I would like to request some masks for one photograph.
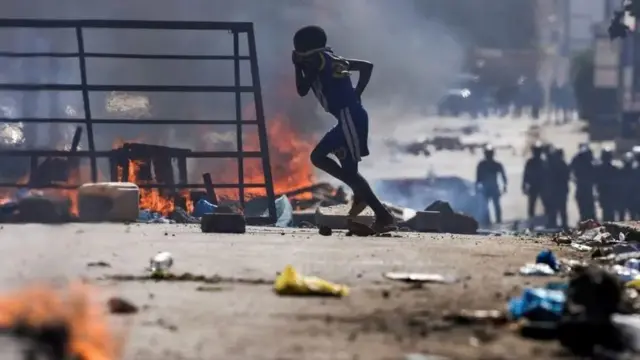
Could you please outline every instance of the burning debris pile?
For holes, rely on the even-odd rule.
[[[186,161],[191,149],[148,144],[140,140],[130,141],[117,139],[113,142],[110,159],[109,177],[112,181],[133,183],[139,186],[139,197],[140,221],[160,221],[167,218],[175,219],[174,212],[180,212],[179,221],[196,221],[191,215],[201,216],[202,212],[196,213],[197,203],[201,202],[199,209],[210,210],[211,205],[217,206],[218,202],[240,207],[239,195],[237,189],[223,188],[213,189],[210,185],[216,183],[234,184],[238,182],[237,159],[196,159],[191,162]],[[271,166],[274,190],[277,196],[287,195],[295,209],[307,209],[315,206],[340,204],[346,202],[344,191],[334,188],[327,184],[314,183],[313,170],[308,158],[313,146],[313,137],[297,134],[288,117],[282,113],[267,122],[267,128],[270,145]],[[69,199],[68,209],[62,211],[66,216],[53,222],[64,221],[78,217],[82,218],[78,204],[78,191],[72,188],[64,189],[31,190],[49,186],[64,188],[88,182],[90,168],[76,157],[60,158],[51,157],[32,167],[29,173],[20,177],[17,183],[25,185],[21,191],[4,190],[2,221],[29,221],[16,215],[17,204],[24,202],[25,197],[42,199],[46,198]],[[243,175],[245,184],[265,183],[262,160],[245,159]],[[266,202],[266,189],[258,187],[245,187],[244,198],[249,214],[256,207],[251,204]],[[203,186],[207,191],[180,189],[177,183],[187,184],[195,172],[204,173],[205,182]],[[259,138],[257,133],[244,133],[244,151],[259,151]],[[220,150],[219,143],[210,141],[210,130],[200,140],[207,150],[215,151]],[[71,144],[65,147],[72,153],[78,150],[83,128],[78,128]],[[107,178],[99,171],[98,180],[104,182]],[[223,133],[216,133],[218,139],[224,138]],[[95,216],[89,216],[93,222],[97,220]]]
[[[112,360],[119,358],[121,347],[109,331],[105,313],[101,306],[92,302],[92,291],[84,284],[73,284],[65,289],[57,289],[47,286],[36,286],[0,296],[0,325],[3,334],[26,344],[25,359],[56,359]]]

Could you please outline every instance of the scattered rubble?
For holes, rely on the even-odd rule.
[[[132,314],[136,313],[140,310],[136,305],[129,301],[125,299],[117,297],[113,297],[107,300],[107,305],[110,313],[115,314]]]
[[[112,265],[107,262],[101,261],[97,261],[95,262],[91,262],[87,263],[87,267],[97,267],[106,268],[110,268],[111,266]]]
[[[330,227],[321,225],[321,226],[318,227],[319,233],[320,235],[325,236],[331,236],[333,232],[331,228]]]

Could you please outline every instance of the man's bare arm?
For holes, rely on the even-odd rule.
[[[361,96],[367,86],[368,85],[372,75],[373,65],[371,62],[362,60],[352,59],[348,59],[349,67],[349,71],[358,71],[359,75],[358,82],[355,89],[356,93]]]
[[[298,65],[295,66],[296,84],[296,88],[298,93],[300,97],[303,97],[307,95],[311,87],[312,82],[308,81],[308,80],[303,71],[302,66]]]
[[[303,97],[307,95],[313,83],[316,79],[318,75],[320,69],[321,63],[318,59],[318,57],[312,56],[309,58],[301,59],[300,62],[295,63],[296,85],[297,91],[299,96]]]

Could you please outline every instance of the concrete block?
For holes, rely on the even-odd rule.
[[[139,214],[139,200],[140,192],[138,186],[133,183],[105,182],[101,183],[88,183],[81,186],[78,190],[78,213],[80,221],[95,222],[133,222],[137,221]]]
[[[348,212],[351,207],[351,203],[347,205],[338,205],[327,207],[321,207],[316,210],[315,217],[315,223],[317,227],[324,226],[334,229],[340,229],[347,230],[347,216]],[[356,221],[371,226],[374,220],[374,212],[368,207],[354,220]]]
[[[411,229],[418,232],[442,232],[442,217],[440,212],[436,211],[418,211],[414,217],[413,217],[404,223]]]
[[[205,214],[201,219],[201,230],[205,233],[229,233],[242,234],[246,232],[246,222],[244,216],[238,213],[214,213],[212,214]]]

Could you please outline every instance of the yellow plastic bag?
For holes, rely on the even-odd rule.
[[[628,288],[632,288],[638,290],[640,290],[640,279],[636,279],[625,283],[625,286]]]
[[[274,291],[279,295],[306,296],[329,296],[342,297],[348,295],[349,291],[348,286],[333,283],[316,277],[300,275],[291,265],[287,265],[280,275],[276,279],[274,285]]]

